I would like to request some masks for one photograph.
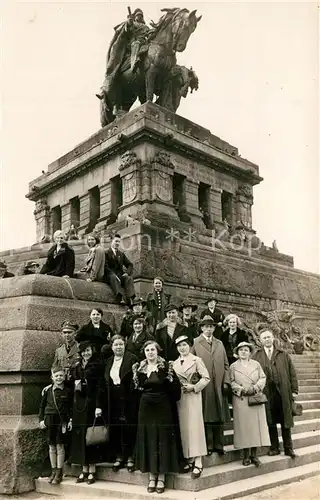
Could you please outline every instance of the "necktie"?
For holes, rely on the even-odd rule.
[[[180,361],[181,365],[183,365],[184,361],[182,358]]]
[[[270,361],[272,357],[272,348],[269,348],[268,351],[268,357]]]

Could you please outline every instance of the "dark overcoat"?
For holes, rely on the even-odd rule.
[[[108,416],[110,424],[117,424],[121,423],[128,425],[137,421],[138,404],[137,391],[134,391],[132,387],[133,382],[132,381],[133,375],[132,366],[138,362],[138,358],[133,354],[126,350],[123,357],[119,372],[119,376],[121,381],[121,390],[117,393],[119,397],[118,401],[114,401],[113,392],[112,390],[113,382],[110,376],[110,372],[114,361],[114,356],[112,356],[107,360],[105,368],[105,380],[107,389],[109,414]]]
[[[108,284],[109,278],[111,273],[114,273],[120,279],[125,271],[130,275],[131,275],[133,271],[133,265],[124,252],[117,249],[116,256],[113,251],[110,247],[106,252],[105,259],[105,278]],[[126,271],[123,269],[126,268]]]
[[[75,256],[74,251],[67,243],[63,243],[58,253],[56,253],[57,245],[53,245],[49,250],[47,255],[47,259],[40,271],[40,274],[44,274],[61,277],[67,275],[65,276],[73,277],[75,265]]]
[[[211,346],[202,334],[195,339],[191,352],[202,359],[209,373],[210,378],[210,382],[203,390],[202,395],[204,422],[227,422],[230,418],[227,397],[224,393],[224,384],[230,384],[230,372],[229,365],[224,347],[221,341],[213,337]]]
[[[237,357],[236,359],[233,354],[233,349],[229,341],[229,339],[230,331],[228,327],[222,334],[220,339],[223,344],[230,364],[231,364],[236,361]],[[236,346],[241,342],[247,342],[249,341],[247,333],[243,330],[239,328],[238,327],[236,331],[233,335],[237,336],[236,337],[234,341]]]
[[[182,335],[187,335],[186,329],[182,324],[177,323],[172,338],[168,334],[168,330],[167,326],[156,330],[155,337],[156,342],[158,343],[162,350],[161,355],[166,361],[175,361],[179,355],[175,344],[175,340]],[[190,339],[191,342],[194,339]]]
[[[198,320],[193,316],[192,316],[190,320],[187,322],[185,322],[183,323],[186,329],[189,338],[194,339],[199,336],[200,332],[200,328]]]
[[[215,308],[213,313],[208,309],[210,308],[205,308],[200,315],[200,321],[205,316],[209,316],[213,319],[215,323],[223,323],[225,317],[221,310],[217,308]],[[223,332],[222,326],[215,326],[214,336],[220,340]]]
[[[133,322],[134,320],[137,316],[130,310],[128,310],[124,315],[122,321],[120,329],[120,333],[125,339],[129,338],[133,331]],[[151,333],[153,332],[153,319],[150,312],[148,311],[142,311],[142,312],[139,316],[143,317],[144,320],[146,325],[147,330]]]
[[[110,344],[110,340],[113,335],[112,328],[107,324],[102,321],[101,320],[99,328],[95,328],[90,320],[89,322],[81,327],[77,333],[75,339],[79,343],[85,341],[90,341],[95,347],[97,352],[101,351],[102,346]],[[104,352],[105,356],[108,357],[107,351]],[[111,347],[109,353],[111,356]]]
[[[104,410],[104,419],[106,420],[107,407],[105,399],[104,366],[94,354],[85,367],[83,367],[82,362],[78,362],[70,369],[71,379],[73,383],[77,380],[81,380],[81,391],[74,390],[74,396],[72,416],[71,450],[69,459],[70,463],[84,465],[97,463],[101,458],[103,445],[99,446],[86,446],[86,434],[87,428],[93,424],[95,417],[95,409],[100,408]]]
[[[276,386],[281,396],[283,412],[284,427],[289,428],[294,426],[292,411],[292,393],[298,393],[298,382],[295,367],[288,353],[282,349],[274,346],[271,362],[262,347],[254,354],[253,358],[259,362],[266,376],[267,380],[264,392],[269,400],[266,404],[266,410],[268,425],[276,425],[275,419],[276,415],[273,414],[270,402],[272,399],[271,393],[273,385],[272,380],[272,370],[275,370],[277,382]]]
[[[149,340],[154,340],[154,337],[150,334],[144,329],[139,335],[135,341],[133,341],[133,332],[130,336],[127,341],[126,349],[133,354],[141,361],[144,359],[143,347],[145,343]]]
[[[157,295],[155,291],[148,293],[146,301],[147,303],[147,310],[151,313],[153,320],[154,332],[156,327],[159,322],[163,321],[166,315],[164,311],[166,306],[170,303],[171,295],[167,293],[166,294],[163,290],[160,292],[161,304],[159,308]]]

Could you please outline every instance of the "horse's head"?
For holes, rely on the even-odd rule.
[[[172,19],[173,50],[179,52],[184,51],[190,36],[195,30],[199,21],[200,21],[202,16],[196,17],[196,9],[190,13],[188,9],[177,9]]]

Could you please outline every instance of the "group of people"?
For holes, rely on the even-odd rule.
[[[152,291],[145,300],[136,297],[130,304],[117,334],[103,319],[103,310],[92,309],[89,323],[80,327],[67,320],[62,326],[63,344],[56,351],[52,367],[52,384],[43,390],[39,416],[41,428],[46,429],[52,470],[49,481],[55,484],[61,483],[63,463],[66,457],[64,445],[69,440],[67,461],[83,466],[76,482],[94,483],[96,475],[96,463],[112,460],[114,472],[125,466],[130,473],[136,469],[149,474],[148,492],[164,492],[167,473],[191,472],[194,479],[201,477],[203,467],[203,457],[215,453],[222,457],[225,453],[223,429],[233,409],[234,447],[243,450],[243,465],[262,466],[257,454],[257,447],[270,446],[269,455],[280,454],[277,423],[281,423],[284,453],[295,459],[291,436],[293,402],[299,390],[294,367],[289,355],[278,347],[270,330],[260,330],[261,348],[256,350],[245,331],[240,328],[240,319],[235,315],[224,316],[217,306],[216,297],[210,297],[199,319],[194,316],[198,306],[187,301],[178,306],[165,291],[162,280],[155,277]],[[87,430],[99,424],[108,428],[109,440],[103,444],[92,445],[88,441]]]

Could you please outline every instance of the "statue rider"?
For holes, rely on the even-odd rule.
[[[105,79],[102,88],[102,92],[106,99],[110,109],[116,100],[117,90],[117,83],[118,75],[130,69],[133,74],[135,72],[143,54],[148,50],[148,34],[151,30],[145,23],[143,11],[139,8],[135,9],[132,14],[128,7],[129,14],[126,21],[115,27],[115,32],[109,47],[107,57],[107,61]],[[97,97],[104,98],[101,94]]]

